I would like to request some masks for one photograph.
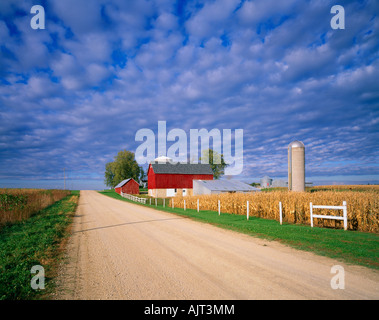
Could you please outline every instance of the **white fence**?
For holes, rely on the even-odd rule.
[[[146,204],[146,198],[142,198],[132,195],[121,192],[121,196],[130,200],[138,202],[145,204]]]
[[[316,218],[328,219],[343,220],[344,222],[344,229],[347,230],[347,208],[346,201],[343,201],[343,205],[341,206],[314,205],[310,202],[310,213],[311,227],[313,227],[313,219]],[[313,214],[313,209],[326,209],[339,210],[343,210],[343,216],[318,215]],[[279,220],[281,226],[283,222],[283,209],[282,202],[279,202]],[[249,201],[247,201],[246,204],[246,215],[248,221],[249,219]],[[220,216],[221,210],[221,203],[219,199],[218,201],[218,213]],[[200,210],[200,203],[198,198],[197,200],[197,212],[201,211]],[[186,210],[186,202],[184,199],[184,208],[182,209]],[[174,208],[174,199],[172,199],[172,208]]]
[[[344,230],[347,230],[347,208],[346,201],[343,201],[343,205],[341,206],[314,205],[310,202],[310,215],[311,227],[313,227],[313,219],[317,218],[321,219],[325,219],[344,220]],[[343,216],[318,215],[313,214],[313,209],[326,209],[339,210],[343,210]],[[121,192],[121,196],[130,200],[146,204],[147,198],[142,198],[132,195]],[[279,221],[282,226],[283,220],[283,209],[282,204],[283,203],[279,202]],[[246,215],[248,221],[249,219],[249,201],[247,201],[246,206]],[[221,203],[218,199],[218,216],[221,212]],[[197,212],[201,211],[200,210],[200,202],[197,198]],[[184,199],[184,205],[183,209],[186,210],[186,202]],[[172,198],[172,208],[174,208],[174,198]],[[165,199],[163,199],[163,207],[165,207]],[[155,206],[157,206],[157,200],[155,197]],[[151,198],[149,198],[149,202],[151,206]]]
[[[343,205],[341,206],[332,206],[318,205],[314,205],[310,202],[310,213],[311,227],[313,227],[313,219],[315,218],[330,219],[339,220],[343,220],[344,222],[344,230],[347,230],[347,208],[346,201],[343,201]],[[315,215],[314,216],[313,211],[314,207],[316,209],[328,209],[339,210],[343,210],[343,216],[337,216],[319,215]]]

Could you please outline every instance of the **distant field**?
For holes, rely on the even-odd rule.
[[[64,190],[27,189],[0,189],[0,228],[8,223],[13,223],[17,221],[21,221],[28,218],[35,213],[45,208],[70,194],[70,191]]]
[[[321,191],[334,191],[339,192],[344,191],[365,192],[370,191],[374,192],[379,193],[379,185],[326,185],[322,185],[320,186],[306,187],[306,192],[312,192],[310,193]],[[261,189],[262,191],[267,192],[280,191],[284,192],[288,192],[288,188],[286,187],[275,187],[271,188],[265,188]]]
[[[339,192],[344,191],[365,192],[374,192],[379,193],[379,185],[333,185],[329,186],[316,186],[308,188],[307,187],[307,191],[311,192],[324,191],[335,191]]]

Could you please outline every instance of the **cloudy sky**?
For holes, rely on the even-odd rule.
[[[244,171],[234,178],[250,182],[257,181],[265,175],[285,178],[287,174],[287,145],[294,140],[302,140],[306,147],[306,180],[318,184],[341,183],[379,183],[379,2],[374,0],[358,1],[247,0],[187,1],[152,0],[58,0],[32,1],[0,0],[0,187],[63,187],[63,167],[68,178],[66,187],[87,189],[103,188],[105,165],[123,148],[134,152],[141,143],[134,140],[138,129],[148,128],[157,133],[158,121],[166,121],[167,130],[178,128],[188,133],[190,129],[244,129]],[[30,8],[38,3],[45,9],[45,29],[32,29]],[[337,3],[345,9],[345,29],[332,29],[331,24],[331,7]]]

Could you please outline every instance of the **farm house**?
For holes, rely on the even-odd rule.
[[[158,161],[162,159],[158,158],[149,164],[147,175],[148,177],[148,195],[154,197],[170,197],[178,195],[182,195],[185,196],[193,194],[193,180],[213,180],[213,172],[209,164],[172,163],[171,164],[170,159],[166,158],[165,161]]]
[[[243,182],[235,180],[214,180],[210,181],[204,180],[193,180],[193,195],[214,194],[224,193],[245,192],[253,192],[260,191],[260,189],[251,186]]]
[[[120,194],[121,194],[121,192],[128,194],[139,194],[139,184],[134,179],[130,178],[122,181],[115,187],[115,191]]]

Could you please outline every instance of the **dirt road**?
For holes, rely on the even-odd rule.
[[[74,222],[73,233],[68,246],[68,264],[63,266],[59,280],[57,299],[252,299],[379,299],[379,273],[362,267],[352,266],[327,258],[289,248],[278,243],[258,239],[190,220],[182,217],[113,199],[93,191],[81,191],[79,206]],[[331,289],[331,279],[337,275],[330,272],[333,265],[340,265],[344,268],[345,278],[345,289]]]

